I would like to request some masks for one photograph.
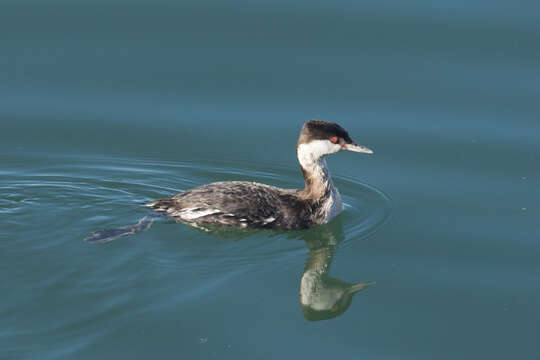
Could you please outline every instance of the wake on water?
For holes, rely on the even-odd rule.
[[[118,238],[121,237],[135,234],[149,229],[156,218],[164,215],[158,214],[152,214],[144,217],[135,224],[122,227],[114,229],[110,229],[100,230],[94,232],[88,237],[84,239],[85,242],[96,243],[102,243],[109,242]]]

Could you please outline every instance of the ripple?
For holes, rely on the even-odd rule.
[[[153,199],[169,196],[192,187],[215,181],[240,180],[256,181],[287,188],[297,188],[303,186],[299,168],[259,162],[255,164],[241,161],[218,162],[210,160],[175,162],[146,159],[140,160],[135,159],[80,156],[61,156],[42,158],[32,156],[33,169],[7,169],[0,182],[0,213],[17,213],[21,219],[26,219],[40,210],[47,210],[47,216],[41,218],[46,222],[53,218],[60,225],[63,218],[77,218],[77,226],[66,226],[64,230],[83,237],[94,230],[127,225],[148,214],[148,210],[137,205]],[[358,240],[372,233],[384,223],[391,213],[390,199],[385,193],[376,188],[349,177],[333,175],[333,179],[343,198],[345,211],[338,217],[342,223],[344,244]],[[238,263],[247,263],[284,256],[283,249],[294,252],[302,247],[296,243],[278,241],[287,238],[302,238],[301,232],[289,232],[285,237],[282,231],[241,231],[232,230],[217,243],[221,248],[216,254],[216,259],[222,256],[224,246],[227,253],[244,254],[232,257]],[[195,238],[203,237],[202,233],[191,230],[182,230],[182,237]],[[160,266],[174,266],[177,259],[155,259],[155,263]],[[205,259],[213,259],[212,252],[203,245]],[[10,161],[10,165],[25,164],[25,158]],[[239,246],[234,242],[240,238],[252,239]],[[281,242],[277,248],[275,242]]]
[[[176,193],[198,185],[221,180],[251,180],[289,188],[302,187],[301,172],[296,168],[261,163],[253,164],[239,161],[221,162],[210,160],[175,162],[82,156],[41,156],[21,154],[9,161],[0,180],[0,213],[2,217],[0,251],[18,270],[11,270],[5,286],[11,290],[0,307],[7,331],[3,336],[7,339],[24,338],[35,344],[30,351],[52,351],[46,342],[36,341],[46,334],[60,344],[79,344],[70,350],[76,352],[79,346],[85,347],[117,330],[119,325],[110,325],[105,332],[97,326],[105,319],[110,324],[121,324],[136,313],[175,306],[196,296],[212,292],[240,274],[255,271],[266,271],[304,263],[307,251],[305,240],[320,233],[333,232],[341,241],[343,246],[363,238],[379,228],[390,215],[390,200],[382,191],[351,178],[336,175],[334,180],[342,195],[346,210],[327,226],[295,231],[271,230],[232,230],[218,234],[209,234],[160,217],[149,231],[108,243],[92,246],[81,241],[95,230],[119,227],[135,223],[150,211],[140,203]],[[21,305],[27,315],[25,322],[12,315],[20,312]],[[15,353],[22,351],[16,346],[8,351]],[[48,304],[48,311],[43,311],[43,304]],[[43,326],[33,326],[36,321]],[[22,305],[20,299],[27,299]]]

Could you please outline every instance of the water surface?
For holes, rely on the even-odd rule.
[[[539,149],[540,45],[539,5],[492,0],[488,5],[461,1],[449,3],[415,0],[405,5],[398,1],[276,2],[261,4],[239,0],[226,3],[183,1],[6,1],[0,12],[0,288],[0,359],[75,359],[146,357],[261,359],[287,358],[446,359],[540,358],[536,343],[540,314]],[[297,232],[264,231],[211,234],[160,218],[145,232],[100,245],[82,241],[93,231],[133,224],[150,211],[140,204],[215,180],[252,180],[285,187],[302,187],[294,146],[301,124],[312,117],[339,122],[356,141],[375,150],[374,156],[345,153],[328,158],[328,164],[347,207],[329,226]],[[317,280],[321,288],[338,290],[359,282],[376,282],[326,313],[311,311],[328,303],[312,296],[302,283],[318,265],[330,270]]]

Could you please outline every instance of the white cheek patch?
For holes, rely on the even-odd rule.
[[[323,156],[335,153],[341,150],[341,145],[332,143],[328,140],[313,140],[308,143],[300,144],[297,151],[298,159],[301,165],[306,168],[313,166],[313,164],[319,161]]]

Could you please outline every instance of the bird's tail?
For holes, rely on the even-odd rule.
[[[144,217],[135,224],[114,229],[99,230],[94,232],[88,237],[84,239],[85,242],[98,243],[102,243],[111,241],[121,237],[138,233],[146,230],[150,228],[156,217],[156,215],[152,214]]]

